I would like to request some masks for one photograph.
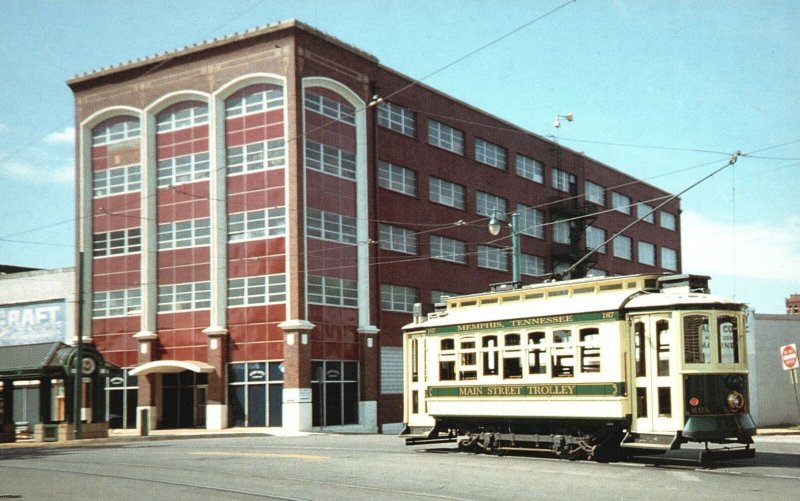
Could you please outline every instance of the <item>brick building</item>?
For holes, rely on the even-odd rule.
[[[646,218],[576,269],[577,274],[621,274],[645,271],[680,271],[679,200],[673,200],[651,213],[669,194],[457,100],[381,65],[375,57],[296,21],[287,21],[80,75],[68,81],[76,102],[80,273],[85,293],[83,311],[85,338],[123,370],[110,379],[108,391],[115,426],[132,426],[148,412],[151,427],[283,426],[293,430],[317,427],[371,431],[401,421],[401,326],[408,322],[414,302],[435,302],[441,295],[484,291],[490,283],[509,281],[508,229],[495,238],[486,233],[487,218],[494,212],[519,214],[522,280],[531,283],[554,271],[564,271],[585,253],[642,215]]]

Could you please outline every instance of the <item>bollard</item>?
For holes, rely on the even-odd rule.
[[[150,409],[146,408],[139,409],[139,414],[140,436],[149,436],[149,413]]]

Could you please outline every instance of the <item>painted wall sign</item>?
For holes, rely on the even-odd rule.
[[[58,341],[65,341],[66,335],[66,304],[64,300],[52,302],[42,303],[34,303],[6,306],[0,306],[0,346],[22,345]]]

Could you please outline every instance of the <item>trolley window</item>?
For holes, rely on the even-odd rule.
[[[599,332],[598,328],[585,328],[580,330],[579,336],[580,340],[580,356],[581,372],[586,373],[597,373],[601,372],[600,343]]]
[[[477,379],[477,359],[476,342],[474,337],[467,337],[460,340],[460,379],[465,380],[472,380]]]
[[[539,374],[546,374],[547,370],[547,346],[545,332],[530,332],[528,335],[528,343],[527,347],[528,351],[528,373],[532,375]]]
[[[456,358],[455,351],[455,341],[451,338],[445,338],[440,341],[439,366],[439,381],[450,381],[455,380],[455,362]]]
[[[738,328],[737,317],[730,315],[722,315],[717,318],[718,334],[718,352],[719,362],[723,364],[734,364],[739,363],[739,349]]]
[[[559,329],[553,331],[552,362],[552,377],[572,377],[574,374],[574,346],[573,342],[572,331],[568,329]]]
[[[684,360],[686,364],[709,364],[712,362],[710,342],[711,342],[709,330],[709,318],[705,315],[686,315],[683,320]]]
[[[638,321],[634,324],[634,334],[636,373],[636,377],[642,377],[646,376],[646,354],[645,350],[646,346],[645,337],[645,326],[644,322]]]
[[[419,355],[419,340],[415,338],[411,340],[411,371],[412,381],[417,382],[418,380],[418,371],[419,363],[418,359]]]
[[[503,364],[503,375],[504,379],[515,378],[522,378],[522,353],[520,343],[520,334],[505,334],[504,339]]]
[[[670,376],[670,371],[669,367],[670,363],[670,349],[672,337],[669,328],[669,322],[666,320],[660,320],[656,322],[657,342],[657,376]]]
[[[483,375],[497,375],[499,363],[498,350],[497,336],[493,335],[491,336],[485,336],[482,338],[483,366]]]

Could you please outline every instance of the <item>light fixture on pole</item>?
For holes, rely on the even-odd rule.
[[[555,128],[559,128],[561,125],[560,119],[563,118],[570,122],[574,120],[574,114],[572,113],[568,113],[565,115],[556,115],[553,125]]]
[[[518,225],[518,212],[513,212],[510,219],[509,226],[511,232],[512,250],[512,282],[517,283],[521,282],[520,269],[520,259],[521,255]],[[502,225],[502,221],[498,213],[497,209],[494,209],[488,224],[488,230],[491,235],[496,236],[500,233]]]

